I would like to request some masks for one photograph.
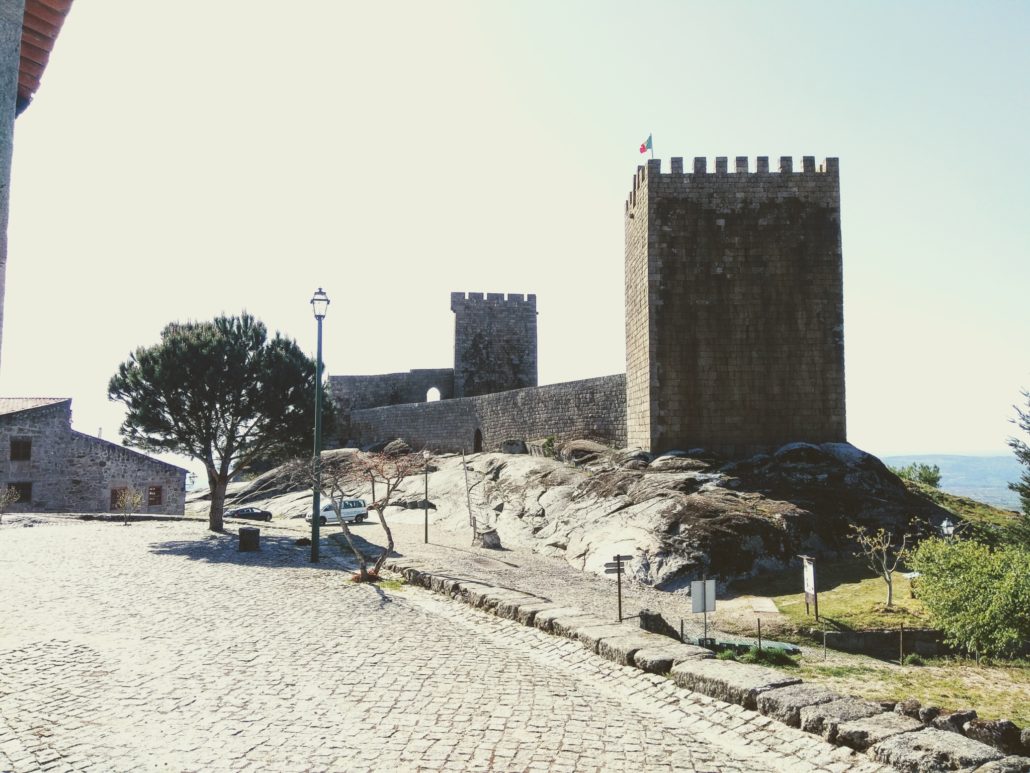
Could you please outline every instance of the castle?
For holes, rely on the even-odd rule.
[[[791,157],[780,157],[778,171],[770,170],[768,157],[759,157],[752,173],[747,157],[736,157],[732,173],[726,157],[718,157],[711,172],[705,158],[694,158],[692,171],[684,171],[682,158],[672,158],[669,172],[662,173],[660,158],[638,167],[625,206],[626,373],[541,387],[537,385],[536,296],[516,294],[451,293],[451,308],[455,315],[455,367],[371,376],[331,376],[330,387],[343,419],[340,441],[363,445],[402,436],[414,447],[446,451],[492,450],[510,440],[591,438],[616,447],[640,447],[653,452],[700,447],[727,456],[768,451],[792,441],[842,442],[846,439],[843,334],[843,296],[838,159],[828,158],[819,166],[807,155],[796,172]],[[438,389],[441,400],[426,403],[427,391]]]

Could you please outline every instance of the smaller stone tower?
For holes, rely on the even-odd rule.
[[[452,292],[451,309],[455,315],[454,397],[468,397],[528,387],[538,386],[536,295],[492,293]]]

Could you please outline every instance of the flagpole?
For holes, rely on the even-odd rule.
[[[653,145],[653,132],[649,132],[649,136],[651,139],[650,158],[652,159],[654,158]]]

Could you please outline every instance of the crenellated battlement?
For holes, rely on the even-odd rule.
[[[456,305],[466,306],[470,304],[491,303],[501,303],[527,307],[535,309],[537,296],[534,294],[508,293],[456,292],[451,292],[451,310],[456,311]]]
[[[770,167],[770,156],[757,156],[752,170],[749,156],[736,156],[731,169],[728,157],[715,157],[714,169],[709,170],[709,159],[705,157],[694,157],[691,169],[685,170],[683,157],[671,157],[669,172],[662,172],[662,159],[649,159],[647,164],[638,166],[633,179],[632,189],[626,201],[627,211],[636,204],[637,192],[647,181],[677,183],[686,185],[695,184],[702,179],[707,183],[716,183],[721,180],[739,184],[746,179],[748,184],[776,180],[800,182],[810,175],[817,181],[836,180],[839,176],[839,157],[827,157],[817,166],[815,156],[802,156],[800,169],[795,169],[793,156],[780,156],[775,168]]]

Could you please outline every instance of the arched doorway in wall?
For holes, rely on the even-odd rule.
[[[474,435],[474,452],[483,452],[483,441],[482,432],[477,428]]]
[[[439,401],[441,398],[441,393],[439,389],[435,387],[431,387],[431,388],[427,390],[426,397],[426,402],[430,402]]]

